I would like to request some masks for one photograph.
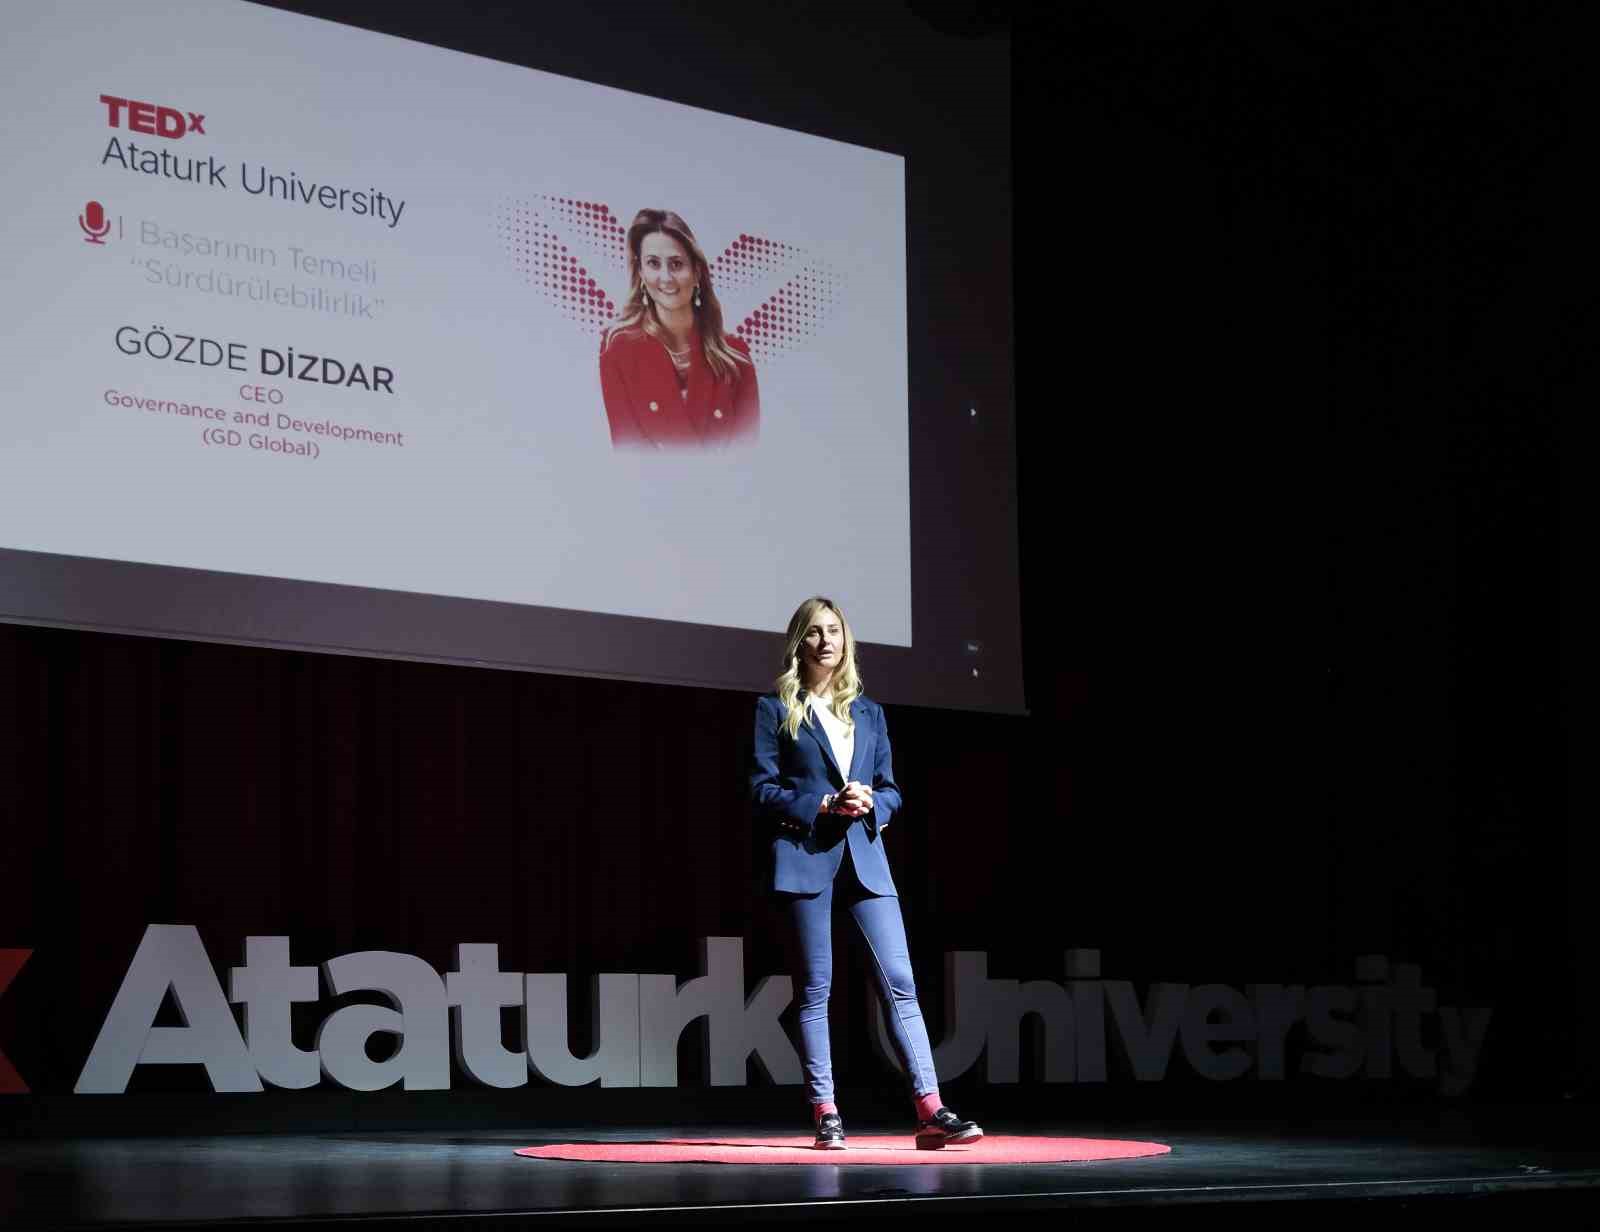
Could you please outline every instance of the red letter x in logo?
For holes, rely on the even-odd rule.
[[[0,996],[4,993],[33,951],[24,949],[0,949]],[[8,1059],[0,1051],[0,1094],[12,1094],[27,1093],[29,1089]]]

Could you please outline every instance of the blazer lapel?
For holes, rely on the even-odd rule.
[[[872,741],[871,726],[867,721],[869,715],[867,705],[863,699],[857,698],[852,706],[852,717],[854,721],[854,738],[850,770],[846,781],[860,781],[857,773],[864,763],[864,760],[871,751],[869,747]]]

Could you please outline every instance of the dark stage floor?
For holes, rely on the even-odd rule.
[[[1116,1162],[997,1167],[947,1163],[935,1167],[674,1165],[559,1162],[518,1157],[513,1148],[538,1143],[713,1135],[705,1126],[597,1130],[578,1127],[514,1130],[42,1140],[0,1142],[0,1226],[203,1226],[234,1221],[425,1226],[469,1217],[503,1226],[727,1225],[795,1220],[858,1223],[908,1216],[936,1217],[942,1226],[1007,1215],[1012,1223],[1069,1216],[1124,1224],[1139,1217],[1171,1221],[1210,1205],[1234,1224],[1291,1218],[1296,1224],[1416,1218],[1424,1209],[1453,1219],[1468,1211],[1540,1219],[1586,1215],[1600,1197],[1600,1141],[1571,1110],[1562,1118],[1534,1112],[1479,1118],[1331,1122],[1323,1125],[1159,1121],[990,1125],[991,1132],[1150,1139],[1171,1144],[1170,1155]]]

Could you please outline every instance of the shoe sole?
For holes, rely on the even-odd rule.
[[[813,1144],[813,1149],[820,1150],[842,1150],[847,1149],[846,1144],[841,1141],[818,1141]]]
[[[963,1144],[980,1140],[983,1136],[982,1129],[976,1128],[961,1134],[947,1136],[942,1134],[932,1135],[918,1135],[914,1141],[918,1150],[938,1150],[949,1144]]]

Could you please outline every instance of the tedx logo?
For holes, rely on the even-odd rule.
[[[205,115],[167,106],[102,94],[98,99],[106,106],[109,126],[115,128],[124,128],[134,132],[176,140],[190,133],[205,135]]]

